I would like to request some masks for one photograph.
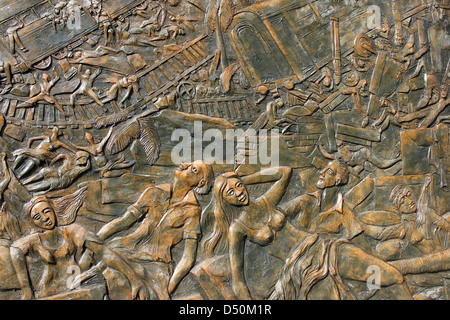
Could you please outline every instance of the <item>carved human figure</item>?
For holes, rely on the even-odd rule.
[[[1,153],[0,156],[3,172],[3,176],[0,180],[0,290],[12,290],[19,288],[15,275],[14,269],[11,264],[10,253],[10,246],[12,242],[20,237],[21,233],[21,229],[17,218],[11,213],[9,211],[3,196],[11,181],[11,174],[9,170],[6,158],[7,157],[6,153]]]
[[[119,24],[118,28],[117,33],[119,37],[119,41],[121,45],[130,46],[144,46],[142,47],[150,46],[156,47],[160,46],[156,44],[153,39],[149,38],[145,33],[145,30],[140,28],[130,28],[129,22]]]
[[[410,122],[417,119],[422,119],[418,126],[424,128],[426,128],[433,124],[438,117],[450,103],[450,99],[448,96],[448,86],[445,84],[439,87],[441,88],[435,90],[433,94],[429,98],[426,93],[424,100],[420,101],[428,101],[427,103],[428,107],[422,107],[423,104],[420,104],[418,110],[414,112],[404,116],[397,119],[397,121],[401,123]],[[439,97],[437,101],[435,97]]]
[[[17,31],[24,27],[23,21],[17,24],[17,25],[9,27],[6,31],[6,32],[8,36],[9,43],[9,47],[11,54],[15,54],[16,50],[16,44],[20,49],[24,51],[26,50],[22,42],[19,37]]]
[[[74,193],[60,198],[50,198],[43,196],[33,198],[25,207],[27,217],[36,231],[15,241],[11,247],[11,257],[22,291],[22,299],[29,299],[46,297],[67,291],[67,284],[71,275],[67,268],[78,267],[82,270],[87,268],[83,261],[76,258],[88,249],[95,253],[101,261],[124,274],[132,287],[132,298],[145,298],[147,293],[141,284],[141,279],[127,263],[118,255],[102,243],[97,236],[75,222],[77,212],[82,204],[86,189],[81,189]],[[32,283],[30,276],[31,271],[27,262],[27,257],[33,252],[37,252],[39,257],[44,263],[44,267],[39,283]]]
[[[68,187],[80,176],[91,168],[89,154],[84,151],[79,151],[74,154],[76,155],[61,154],[52,160],[49,167],[43,168],[22,182],[30,192],[37,192],[50,191],[58,189],[63,189]],[[63,164],[58,167],[54,167],[54,164],[63,159]]]
[[[70,97],[70,102],[71,106],[74,106],[76,99],[79,95],[85,95],[93,99],[98,105],[103,106],[103,104],[100,100],[97,95],[92,88],[94,79],[101,73],[101,69],[99,67],[92,75],[90,69],[87,69],[84,73],[80,75],[81,79],[81,83],[79,87]]]
[[[22,164],[21,170],[17,173],[17,177],[20,179],[24,177],[43,164],[49,164],[55,157],[54,151],[60,148],[63,148],[75,154],[77,150],[58,139],[61,134],[57,126],[53,127],[51,135],[39,136],[30,138],[28,142],[27,148],[18,149],[13,152],[15,158],[12,170],[18,170]],[[31,148],[34,141],[41,141],[36,148]]]
[[[122,49],[116,49],[106,46],[100,45],[94,50],[78,50],[73,53],[73,58],[68,60],[70,63],[75,64],[79,63],[83,63],[88,59],[93,58],[97,58],[110,54],[117,54],[122,51],[120,50]]]
[[[35,106],[36,103],[40,101],[44,101],[53,105],[58,109],[61,113],[66,114],[66,113],[62,107],[56,99],[50,92],[52,88],[59,80],[59,76],[56,76],[52,81],[48,73],[43,73],[42,80],[38,84],[39,91],[36,95],[32,96],[28,100],[17,105],[16,108],[27,108]]]
[[[93,156],[95,164],[98,168],[103,167],[107,164],[108,161],[104,152],[105,146],[112,134],[114,127],[115,126],[111,126],[107,133],[100,142],[96,143],[91,133],[86,132],[85,137],[86,141],[91,145],[87,147],[83,146],[77,146],[72,143],[68,141],[71,146],[75,149],[87,152]]]
[[[430,200],[430,191],[431,177],[428,175],[422,189],[419,200],[414,199],[410,187],[403,185],[398,185],[393,188],[390,195],[390,200],[397,212],[383,212],[385,211],[363,213],[359,216],[359,220],[364,222],[364,233],[368,236],[380,241],[376,248],[377,255],[386,260],[395,260],[401,258],[409,258],[412,256],[428,254],[448,248],[448,232],[450,232],[450,219],[448,215],[439,216],[434,209],[429,206]],[[414,250],[405,250],[409,245],[414,246]],[[391,221],[390,225],[387,221]]]
[[[157,36],[152,38],[151,37],[151,41],[159,41],[171,39],[175,41],[178,36],[180,35],[184,35],[187,33],[186,32],[182,26],[170,24],[161,28],[161,30],[157,32]]]
[[[385,98],[384,98],[382,99],[381,100],[381,106],[383,109],[380,116],[372,123],[371,127],[374,129],[378,129],[380,133],[387,129],[390,124],[397,125],[395,126],[401,127],[401,125],[398,121],[398,116],[397,109],[398,109],[393,101],[389,99]]]
[[[335,205],[316,216],[319,221],[312,227],[313,232],[296,229],[287,218],[297,213],[298,206],[293,203],[278,206],[290,181],[291,169],[282,167],[265,169],[260,172],[242,177],[234,173],[226,173],[217,178],[214,187],[214,231],[204,240],[204,248],[212,254],[216,249],[227,248],[228,254],[216,257],[221,263],[207,262],[196,267],[195,273],[204,289],[218,282],[226,286],[224,282],[231,281],[233,292],[238,299],[251,299],[251,294],[244,275],[244,244],[246,239],[263,247],[268,254],[285,261],[283,268],[274,272],[279,273],[277,282],[270,298],[275,299],[295,299],[320,298],[338,299],[355,298],[354,294],[345,284],[342,279],[349,279],[359,281],[366,281],[368,277],[367,268],[370,264],[378,266],[383,274],[381,286],[390,288],[398,299],[411,299],[410,293],[398,271],[379,259],[368,254],[351,243],[351,239],[362,231],[349,210],[342,205],[342,197]],[[333,163],[328,166],[318,182],[318,188],[331,189],[345,182],[345,175],[338,170],[338,164]],[[255,199],[249,196],[246,185],[275,182],[265,194]],[[329,287],[327,293],[317,294],[314,290],[315,284],[327,278]],[[328,203],[329,194],[322,196],[322,205]],[[215,266],[222,266],[221,270],[211,269]],[[209,284],[205,279],[205,275],[209,275]],[[229,268],[231,276],[224,271]],[[223,267],[229,260],[229,267]],[[220,286],[215,286],[216,290],[220,290]]]
[[[190,164],[184,164],[175,172],[175,183],[150,187],[143,192],[138,199],[122,216],[105,225],[98,233],[98,237],[104,240],[121,231],[129,229],[133,225],[139,222],[137,228],[129,235],[114,239],[108,244],[128,260],[135,267],[136,272],[146,279],[146,285],[149,291],[154,293],[153,298],[162,299],[169,299],[182,279],[186,276],[195,263],[198,241],[201,235],[200,224],[201,207],[196,198],[196,194],[205,194],[209,192],[214,178],[214,174],[211,166],[202,161],[196,161]],[[172,260],[171,249],[183,239],[185,240],[183,255],[172,272],[171,265]],[[128,292],[116,281],[109,281],[108,286],[116,292]],[[115,278],[109,272],[111,280]],[[122,294],[119,298],[123,298]]]
[[[386,169],[391,167],[397,163],[401,160],[401,154],[392,159],[383,159],[375,155],[369,148],[360,146],[353,146],[345,143],[341,141],[337,141],[338,145],[338,152],[334,155],[330,154],[319,144],[319,148],[324,157],[330,160],[342,159],[346,164],[351,174],[358,178],[360,173],[364,170],[364,166],[367,161],[379,169]]]
[[[106,103],[116,99],[119,95],[120,91],[126,90],[125,94],[122,98],[120,102],[122,104],[129,98],[132,92],[136,95],[138,95],[139,88],[138,83],[138,78],[134,74],[130,76],[119,79],[112,78],[110,80],[113,84],[107,92],[107,96],[102,101],[102,103]]]

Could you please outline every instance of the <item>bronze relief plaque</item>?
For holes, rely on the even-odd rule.
[[[0,0],[0,299],[83,300],[349,300],[446,300],[450,298],[450,196],[449,106],[450,63],[449,0],[126,0]]]

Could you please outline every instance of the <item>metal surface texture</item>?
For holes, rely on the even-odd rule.
[[[449,0],[45,0],[0,0],[0,300],[32,299],[49,300],[349,300],[450,300],[450,219],[449,182],[450,174],[449,123],[450,47]]]

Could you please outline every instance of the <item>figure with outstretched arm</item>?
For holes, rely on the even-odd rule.
[[[42,80],[38,83],[40,91],[37,95],[31,96],[28,100],[17,105],[16,108],[27,108],[34,107],[38,101],[43,101],[55,106],[59,111],[65,115],[67,114],[59,103],[56,99],[51,93],[51,90],[56,83],[61,79],[57,75],[55,71],[54,72],[56,76],[53,80],[46,72],[42,76]]]
[[[97,95],[92,88],[94,79],[101,73],[101,69],[99,67],[92,75],[90,69],[88,69],[83,73],[80,75],[81,79],[81,83],[79,87],[70,97],[70,105],[74,107],[76,100],[79,95],[85,95],[93,99],[98,105],[103,107],[103,103],[100,100]],[[81,69],[81,64],[80,67]]]
[[[329,283],[333,284],[325,295],[327,299],[356,299],[355,293],[344,283],[343,279],[365,282],[368,278],[367,268],[372,265],[380,268],[382,275],[381,287],[386,287],[399,299],[412,299],[411,294],[399,272],[387,263],[363,251],[352,243],[352,239],[363,231],[351,212],[344,204],[342,195],[324,191],[315,217],[316,221],[309,230],[301,230],[293,226],[290,221],[298,207],[295,201],[280,204],[289,183],[292,172],[291,168],[282,167],[264,169],[260,172],[242,177],[233,172],[223,174],[215,180],[212,212],[214,216],[214,224],[209,236],[202,241],[202,247],[210,257],[197,265],[193,272],[208,296],[217,297],[217,292],[230,299],[252,299],[252,294],[245,277],[245,258],[244,251],[245,242],[249,241],[262,247],[271,256],[285,263],[281,270],[275,270],[274,275],[279,274],[278,279],[272,279],[274,291],[267,290],[266,297],[273,299],[313,299],[324,298],[323,292],[314,290],[317,283],[327,278]],[[337,188],[348,180],[348,172],[343,164],[331,162],[321,171],[317,186],[322,189]],[[266,193],[256,199],[251,197],[247,189],[247,184],[274,183]],[[233,294],[225,290],[230,282]],[[337,200],[331,207],[329,197]]]
[[[27,148],[17,149],[12,153],[15,157],[12,169],[16,171],[20,169],[20,171],[16,173],[18,178],[21,179],[43,164],[50,164],[55,157],[54,151],[60,148],[63,148],[73,153],[77,153],[76,149],[61,141],[59,138],[62,133],[59,131],[58,127],[54,126],[50,135],[39,136],[30,138],[27,145]],[[39,141],[38,147],[32,148],[32,143]]]
[[[11,257],[22,291],[22,299],[28,299],[48,297],[59,293],[67,288],[68,278],[67,267],[76,266],[82,268],[87,267],[78,263],[75,256],[89,250],[95,253],[102,262],[124,274],[132,289],[132,298],[146,299],[148,293],[142,285],[142,281],[126,261],[106,246],[93,234],[75,222],[77,212],[82,204],[86,189],[85,187],[72,194],[56,199],[45,196],[35,197],[25,206],[27,217],[37,232],[30,234],[15,241],[11,247]],[[26,257],[32,252],[37,252],[44,263],[44,270],[38,284],[32,284],[29,268]]]
[[[201,207],[197,199],[197,194],[207,194],[213,184],[214,174],[211,166],[203,161],[194,161],[193,163],[183,164],[176,170],[174,183],[149,187],[144,191],[133,205],[120,217],[103,226],[97,235],[101,240],[105,240],[122,231],[128,230],[137,223],[139,223],[132,233],[111,240],[108,245],[129,261],[141,277],[145,279],[148,291],[153,293],[152,299],[167,300],[176,289],[180,282],[189,272],[194,265],[196,260],[198,242],[201,236],[200,221]],[[127,286],[123,286],[117,281],[112,281],[108,279],[115,279],[117,274],[106,268],[108,288],[117,295],[112,299],[124,299],[123,293],[128,292]],[[184,239],[184,245],[182,257],[172,271],[172,248]],[[99,270],[105,270],[105,265],[100,264],[94,267]],[[89,256],[84,258],[89,261]]]

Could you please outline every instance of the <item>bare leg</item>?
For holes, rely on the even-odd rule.
[[[96,103],[102,107],[103,107],[103,103],[101,102],[96,94],[92,89],[88,89],[87,91],[86,89],[86,94],[93,99]]]
[[[110,89],[107,94],[107,97],[101,102],[105,103],[109,102],[117,98],[119,88],[117,84],[114,84]]]
[[[370,270],[371,267],[379,270],[379,275],[378,279],[380,287],[388,287],[396,295],[396,299],[412,300],[413,299],[410,291],[404,282],[404,278],[400,272],[400,271],[382,260],[370,255],[352,244],[344,244],[339,247],[338,258],[338,268],[340,273],[343,278],[364,282],[368,281],[373,274]]]
[[[34,106],[34,105],[37,101],[42,100],[44,95],[41,93],[34,97],[29,99],[28,100],[17,105],[16,108],[26,108]]]
[[[70,97],[70,105],[73,107],[75,103],[76,98],[77,98],[80,93],[79,91],[75,91]]]
[[[47,102],[54,105],[58,110],[64,114],[66,114],[66,113],[62,108],[61,106],[53,96],[50,96],[44,95],[43,99]]]

